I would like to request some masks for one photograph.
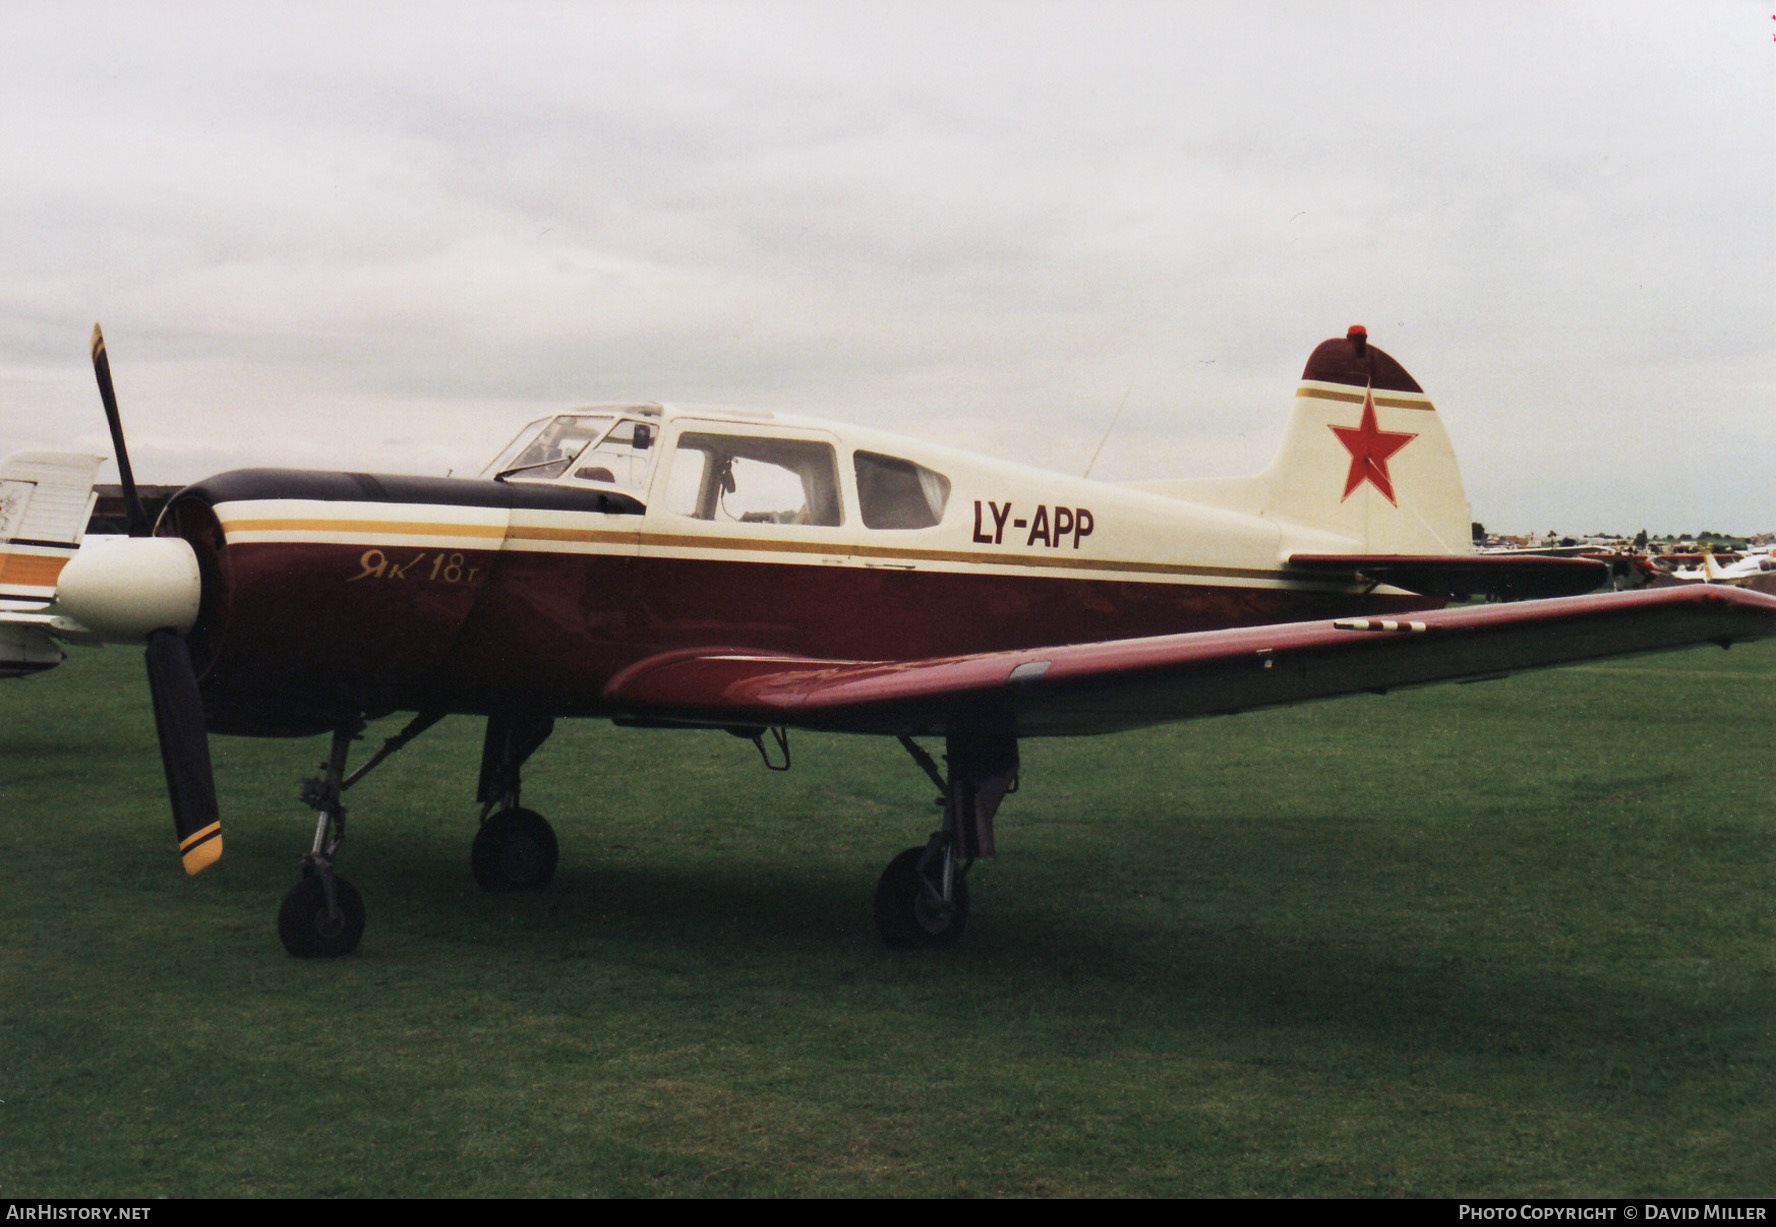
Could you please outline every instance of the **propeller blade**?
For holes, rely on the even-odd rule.
[[[95,323],[91,343],[91,355],[117,458],[126,507],[128,536],[143,537],[150,535],[151,528],[134,480],[124,440],[120,416],[113,387],[104,340],[99,325]]]
[[[203,708],[196,673],[186,641],[165,622],[188,626],[201,579],[174,549],[161,550],[158,539],[124,554],[120,545],[107,555],[91,554],[85,570],[92,572],[89,583],[69,583],[84,573],[77,565],[80,555],[64,571],[57,598],[80,606],[95,626],[106,626],[127,638],[142,634],[141,618],[130,613],[143,605],[144,592],[172,591],[171,602],[148,600],[147,625],[164,624],[146,634],[146,663],[157,732],[182,862],[187,873],[194,875],[219,860],[222,850],[221,828]],[[91,343],[91,356],[120,471],[130,538],[149,538],[153,533],[130,466],[102,332],[95,322]]]
[[[204,715],[196,674],[185,639],[170,630],[158,630],[147,637],[147,663],[151,696],[182,862],[187,873],[194,875],[221,858],[222,836]]]

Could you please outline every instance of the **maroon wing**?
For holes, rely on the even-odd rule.
[[[722,726],[779,725],[821,730],[917,735],[938,733],[957,722],[1008,721],[1020,736],[1092,734],[1359,692],[1488,676],[1597,658],[1708,643],[1725,644],[1776,635],[1776,598],[1744,590],[1699,586],[1441,610],[1398,619],[1360,618],[1236,629],[901,662],[829,661],[741,651],[683,651],[641,661],[611,680],[604,697],[630,721]]]

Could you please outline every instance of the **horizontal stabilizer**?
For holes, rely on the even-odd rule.
[[[1593,559],[1516,555],[1326,555],[1296,554],[1289,558],[1289,570],[1317,579],[1340,579],[1348,582],[1390,586],[1433,598],[1462,600],[1484,595],[1513,600],[1574,596],[1593,591],[1610,580],[1609,564]]]
[[[54,597],[58,576],[79,545],[94,504],[92,480],[103,457],[76,453],[22,452],[0,459],[0,612],[42,608]]]
[[[94,501],[91,482],[103,457],[81,453],[19,452],[0,460],[0,543],[16,542],[72,548],[78,546],[89,519]]]

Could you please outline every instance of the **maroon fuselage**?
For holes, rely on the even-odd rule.
[[[631,500],[521,484],[248,469],[185,489],[171,504],[157,531],[189,540],[198,553],[205,588],[199,622],[189,635],[211,730],[246,735],[307,735],[395,711],[621,717],[605,686],[618,671],[659,654],[690,649],[743,650],[839,661],[907,660],[1434,607],[1433,599],[1295,587],[1084,578],[1060,573],[1004,573],[778,561],[755,549],[712,558],[653,548],[640,505]],[[431,549],[366,541],[229,541],[214,508],[247,500],[361,500],[369,496],[402,508],[542,506],[580,511],[606,542],[600,553],[502,547]]]

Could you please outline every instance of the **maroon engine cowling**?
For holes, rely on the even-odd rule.
[[[400,710],[487,711],[502,708],[529,708],[548,699],[533,693],[535,678],[550,675],[545,662],[529,661],[524,628],[508,615],[492,635],[473,633],[479,597],[500,583],[501,551],[377,546],[368,541],[229,541],[215,508],[271,500],[396,503],[413,506],[415,520],[436,506],[552,507],[640,518],[641,504],[620,494],[492,482],[280,470],[241,470],[209,479],[179,492],[163,515],[156,532],[186,539],[197,552],[204,590],[197,624],[188,635],[210,729],[219,733],[294,737],[324,732],[357,719]],[[480,641],[505,639],[506,650],[490,652]]]

